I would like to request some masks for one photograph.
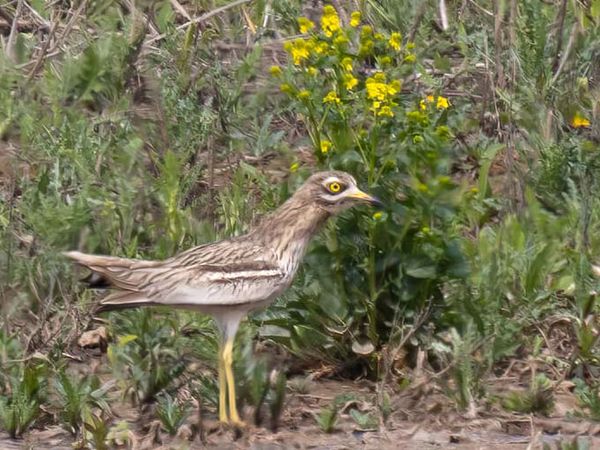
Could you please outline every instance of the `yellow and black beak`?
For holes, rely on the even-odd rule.
[[[383,203],[377,198],[366,193],[356,188],[347,194],[348,197],[354,199],[366,202],[370,204],[375,206],[382,207]]]

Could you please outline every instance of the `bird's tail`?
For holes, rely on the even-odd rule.
[[[89,288],[100,289],[117,289],[103,298],[97,306],[94,313],[112,310],[152,305],[156,304],[147,296],[142,287],[149,276],[157,271],[161,262],[157,261],[144,261],[110,256],[90,255],[75,251],[63,252],[63,255],[73,260],[78,264],[89,269],[91,273],[81,281],[85,282]]]

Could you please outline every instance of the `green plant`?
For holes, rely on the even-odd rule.
[[[107,450],[108,448],[107,441],[109,433],[108,420],[102,415],[89,414],[84,420],[83,426],[86,432],[86,437],[91,443],[96,450]]]
[[[179,401],[173,398],[169,394],[165,394],[158,398],[158,403],[156,409],[156,413],[161,422],[162,425],[167,432],[172,436],[177,434],[178,430],[185,421],[190,412],[190,407],[188,403]]]
[[[595,421],[600,421],[600,391],[597,385],[590,386],[580,379],[578,377],[575,381],[575,394],[579,402],[580,407],[585,411],[577,414],[588,418]]]
[[[282,413],[286,396],[287,378],[284,372],[278,371],[273,382],[269,395],[270,422],[272,431],[276,431],[279,425],[280,418]]]
[[[319,413],[315,414],[315,418],[321,430],[326,433],[332,433],[335,429],[337,423],[339,410],[339,406],[334,404],[322,408]]]
[[[116,345],[109,346],[108,357],[115,373],[126,395],[130,395],[133,401],[139,404],[147,402],[155,398],[157,394],[173,384],[185,369],[185,364],[176,350],[182,342],[181,337],[178,333],[178,325],[175,316],[165,316],[165,320],[160,321],[154,319],[154,312],[147,309],[143,309],[112,317],[118,318],[114,323],[116,335],[120,337]]]
[[[531,384],[525,393],[512,392],[503,401],[504,407],[512,411],[524,413],[538,413],[547,416],[551,414],[554,409],[555,402],[554,391],[550,382],[544,374],[539,374],[534,377]]]
[[[46,391],[46,385],[45,378],[47,369],[43,363],[31,363],[17,367],[9,377],[9,390],[6,394],[0,395],[0,421],[3,427],[10,436],[14,438],[21,436],[34,422],[40,414],[40,406],[45,399]]]
[[[78,434],[82,426],[86,426],[88,417],[94,416],[92,410],[96,408],[103,412],[109,412],[110,408],[107,402],[106,395],[111,383],[101,386],[100,381],[97,376],[85,376],[78,380],[74,380],[63,368],[58,374],[54,381],[55,390],[58,395],[59,401],[59,417],[69,431],[74,435]],[[94,418],[92,417],[90,422],[92,427],[96,423]]]
[[[359,427],[360,429],[367,430],[377,429],[379,424],[378,418],[374,414],[370,413],[363,413],[355,409],[350,409],[350,415]]]
[[[402,38],[400,32],[380,33],[369,25],[360,26],[360,14],[356,13],[351,25],[343,28],[333,6],[324,6],[320,30],[307,18],[299,18],[298,23],[302,36],[284,45],[291,59],[287,67],[271,67],[271,73],[277,78],[290,106],[301,114],[319,167],[341,169],[353,173],[390,206],[383,212],[378,212],[368,219],[360,211],[345,214],[329,227],[306,258],[305,275],[297,284],[286,305],[285,320],[271,319],[268,324],[286,328],[288,338],[274,337],[294,351],[301,349],[325,349],[328,358],[340,360],[350,357],[353,343],[362,342],[375,349],[388,339],[392,325],[391,317],[411,317],[427,303],[441,304],[443,284],[468,273],[452,223],[461,202],[459,185],[449,176],[452,146],[453,106],[437,86],[420,86],[405,94],[403,87],[409,77],[420,70],[414,44]],[[345,330],[340,333],[327,330]]]

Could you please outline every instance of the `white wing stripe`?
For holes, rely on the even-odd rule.
[[[268,270],[251,270],[236,272],[213,272],[205,273],[203,277],[208,281],[234,281],[246,279],[255,280],[263,278],[282,277],[284,274],[280,270],[274,269],[270,269]]]

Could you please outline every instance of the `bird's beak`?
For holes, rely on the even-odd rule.
[[[375,197],[368,194],[357,188],[347,195],[349,196],[347,197],[351,198],[370,203],[372,205],[381,207],[384,205],[383,204],[380,200]]]

